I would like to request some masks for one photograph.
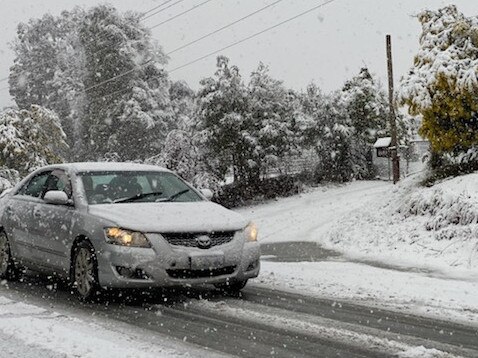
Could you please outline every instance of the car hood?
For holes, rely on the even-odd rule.
[[[242,229],[248,224],[247,220],[240,215],[217,204],[206,201],[200,202],[181,202],[175,203],[171,202],[161,203],[125,203],[93,205],[89,206],[88,210],[91,215],[110,221],[116,225],[131,230],[146,232],[197,232],[230,231]]]

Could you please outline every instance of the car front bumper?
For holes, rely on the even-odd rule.
[[[106,288],[138,288],[176,286],[184,286],[200,284],[218,284],[228,282],[241,281],[258,276],[260,268],[260,246],[258,242],[245,242],[242,232],[238,231],[231,242],[206,249],[171,245],[159,234],[146,234],[153,247],[147,248],[126,247],[104,243],[97,250],[99,284]]]

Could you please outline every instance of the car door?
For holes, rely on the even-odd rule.
[[[34,205],[42,201],[41,196],[44,191],[47,180],[51,171],[45,171],[37,174],[28,181],[15,193],[11,196],[5,207],[5,213],[3,219],[3,224],[15,258],[21,261],[31,261],[38,257],[35,247],[33,234],[34,228],[34,222],[33,211]]]
[[[35,245],[42,254],[42,261],[48,266],[68,271],[69,267],[70,254],[69,249],[72,243],[71,230],[75,210],[72,198],[72,188],[70,179],[67,173],[63,170],[55,169],[51,173],[47,180],[46,187],[42,195],[43,197],[46,192],[53,190],[64,191],[71,201],[71,204],[65,205],[61,205],[49,204],[43,201],[36,203],[33,208],[34,222],[34,227],[33,232]]]

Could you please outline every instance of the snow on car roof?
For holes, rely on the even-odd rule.
[[[171,172],[167,169],[159,166],[142,164],[137,163],[119,162],[77,162],[75,163],[66,163],[50,166],[57,168],[68,168],[72,169],[77,172],[90,171],[164,171]]]

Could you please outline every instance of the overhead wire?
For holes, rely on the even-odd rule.
[[[167,0],[158,5],[148,10],[143,12],[141,17],[143,17],[149,13],[156,10],[161,7],[169,3],[174,0]]]
[[[192,45],[204,39],[216,34],[245,20],[271,7],[283,1],[284,0],[278,0],[274,2],[265,6],[234,21],[228,24],[217,29],[191,41],[176,48],[168,52],[166,55],[170,55],[174,53]]]
[[[186,14],[208,3],[213,0],[206,0],[188,9],[169,18],[157,24],[150,27],[148,28],[151,30],[169,22]]]
[[[272,30],[312,12],[337,0],[328,0],[307,10],[286,19],[274,25],[241,39],[221,48],[208,53],[184,64],[176,67],[168,71],[170,73],[174,72],[198,62],[206,58],[230,48],[238,45]],[[93,85],[86,88],[78,94],[83,94],[95,88],[97,88],[103,85],[125,76],[141,68],[154,61],[152,58],[134,68]],[[187,46],[191,45],[222,30],[255,14],[271,6],[270,5],[256,11],[234,22],[212,32],[202,37],[190,42]],[[175,49],[166,55],[186,47],[186,44],[180,48]],[[276,1],[274,5],[280,1]]]
[[[170,73],[178,70],[200,61],[206,58],[242,43],[258,36],[278,27],[314,11],[337,0],[328,0],[296,15],[288,18],[274,25],[253,34],[232,43],[219,49],[197,58],[173,69],[168,71]],[[113,81],[135,71],[144,66],[154,61],[152,58],[137,67],[129,70],[124,73],[118,75],[98,83],[83,90],[85,93],[90,90],[96,88],[105,84]]]
[[[193,64],[218,53],[230,48],[247,41],[258,36],[276,28],[296,19],[314,11],[337,0],[329,0],[325,2],[298,14],[260,31],[241,39],[219,49],[197,58],[184,64],[172,69],[168,71],[170,73],[178,70]]]
[[[136,67],[118,75],[105,80],[84,89],[80,94],[83,94],[91,90],[111,82],[123,77],[154,61],[150,59],[141,64]],[[231,26],[268,8],[284,0],[279,0],[269,5],[255,11],[237,20],[232,23],[222,27],[216,30],[197,39],[190,42],[187,46],[189,46],[195,43],[200,41],[205,38],[210,36]],[[165,54],[168,55],[179,50],[180,49],[176,49],[172,51]],[[187,47],[184,44],[181,49]]]
[[[141,20],[145,20],[151,18],[151,17],[156,15],[184,1],[185,0],[179,0],[170,5],[144,17],[143,16]]]
[[[146,17],[143,16],[145,15],[155,10],[156,10],[169,3],[174,0],[166,0],[160,4],[142,13],[141,20],[142,21],[148,18],[164,11],[171,7],[184,1],[185,0],[179,0],[172,4],[164,8],[159,10],[153,14],[150,15]],[[107,35],[99,36],[96,40],[98,41],[107,39],[112,36],[109,34],[105,34]],[[102,48],[92,54],[93,55],[100,53],[106,49]],[[6,78],[1,78],[0,81],[1,82],[7,81],[10,77],[4,77]],[[45,61],[45,63],[52,62],[53,62],[53,58],[49,60]],[[5,89],[1,88],[0,91]]]

